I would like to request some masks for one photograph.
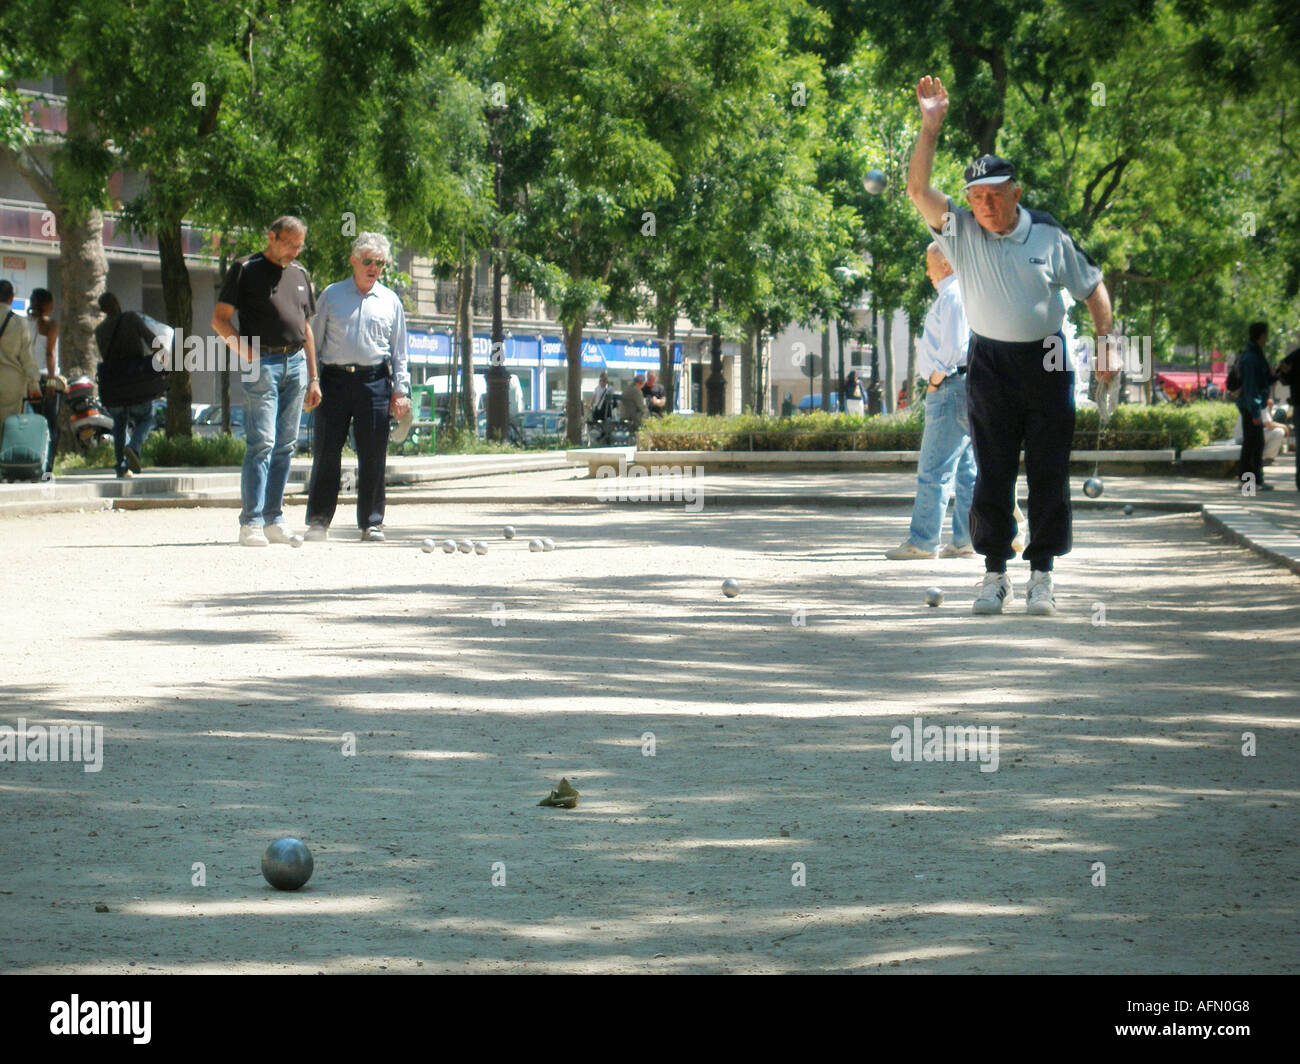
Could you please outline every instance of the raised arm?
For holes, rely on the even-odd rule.
[[[948,198],[931,184],[935,151],[939,132],[949,104],[949,98],[939,79],[925,76],[918,83],[916,93],[922,116],[922,128],[910,161],[907,182],[908,195],[930,227],[937,230],[942,230]]]

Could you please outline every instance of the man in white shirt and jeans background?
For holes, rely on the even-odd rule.
[[[977,473],[968,420],[965,381],[969,329],[953,269],[935,242],[926,251],[926,273],[938,294],[927,315],[917,349],[917,370],[926,377],[925,423],[918,463],[917,491],[908,537],[900,545],[885,552],[885,557],[894,560],[934,558],[941,536],[943,519],[950,499],[956,497],[952,520],[952,540],[942,553],[942,557],[964,557],[974,555],[969,529],[969,514]]]

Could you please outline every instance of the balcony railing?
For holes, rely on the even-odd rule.
[[[59,241],[52,212],[41,206],[20,201],[0,199],[0,239],[16,240],[50,247],[51,251]],[[116,214],[106,212],[104,216],[103,241],[107,250],[144,256],[157,255],[157,241],[153,237],[136,235]],[[211,250],[209,240],[205,234],[186,225],[182,230],[183,253],[189,258],[196,258]]]
[[[507,302],[507,315],[514,319],[530,319],[534,317],[535,309],[535,298],[532,290],[521,286],[511,290]]]

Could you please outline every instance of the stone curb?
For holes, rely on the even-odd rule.
[[[1233,542],[1255,552],[1273,564],[1285,567],[1300,576],[1300,539],[1241,507],[1212,504],[1201,507],[1204,522],[1212,530],[1220,533]]]

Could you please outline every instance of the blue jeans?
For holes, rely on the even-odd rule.
[[[952,521],[952,543],[960,548],[970,544],[969,516],[977,472],[968,419],[965,377],[959,376],[948,380],[936,392],[927,394],[925,402],[925,425],[918,463],[918,483],[908,538],[911,543],[923,550],[934,551],[939,545],[943,518],[951,497],[956,497]]]
[[[246,449],[241,478],[241,525],[259,526],[283,522],[283,496],[297,440],[302,405],[307,386],[306,356],[300,351],[287,356],[265,355],[260,357],[258,378],[244,383]]]
[[[129,406],[109,408],[109,413],[113,420],[113,437],[116,471],[120,473],[127,469],[124,452],[127,445],[139,455],[142,453],[144,442],[153,428],[153,405],[151,399]],[[130,425],[130,437],[128,442],[128,421]]]

